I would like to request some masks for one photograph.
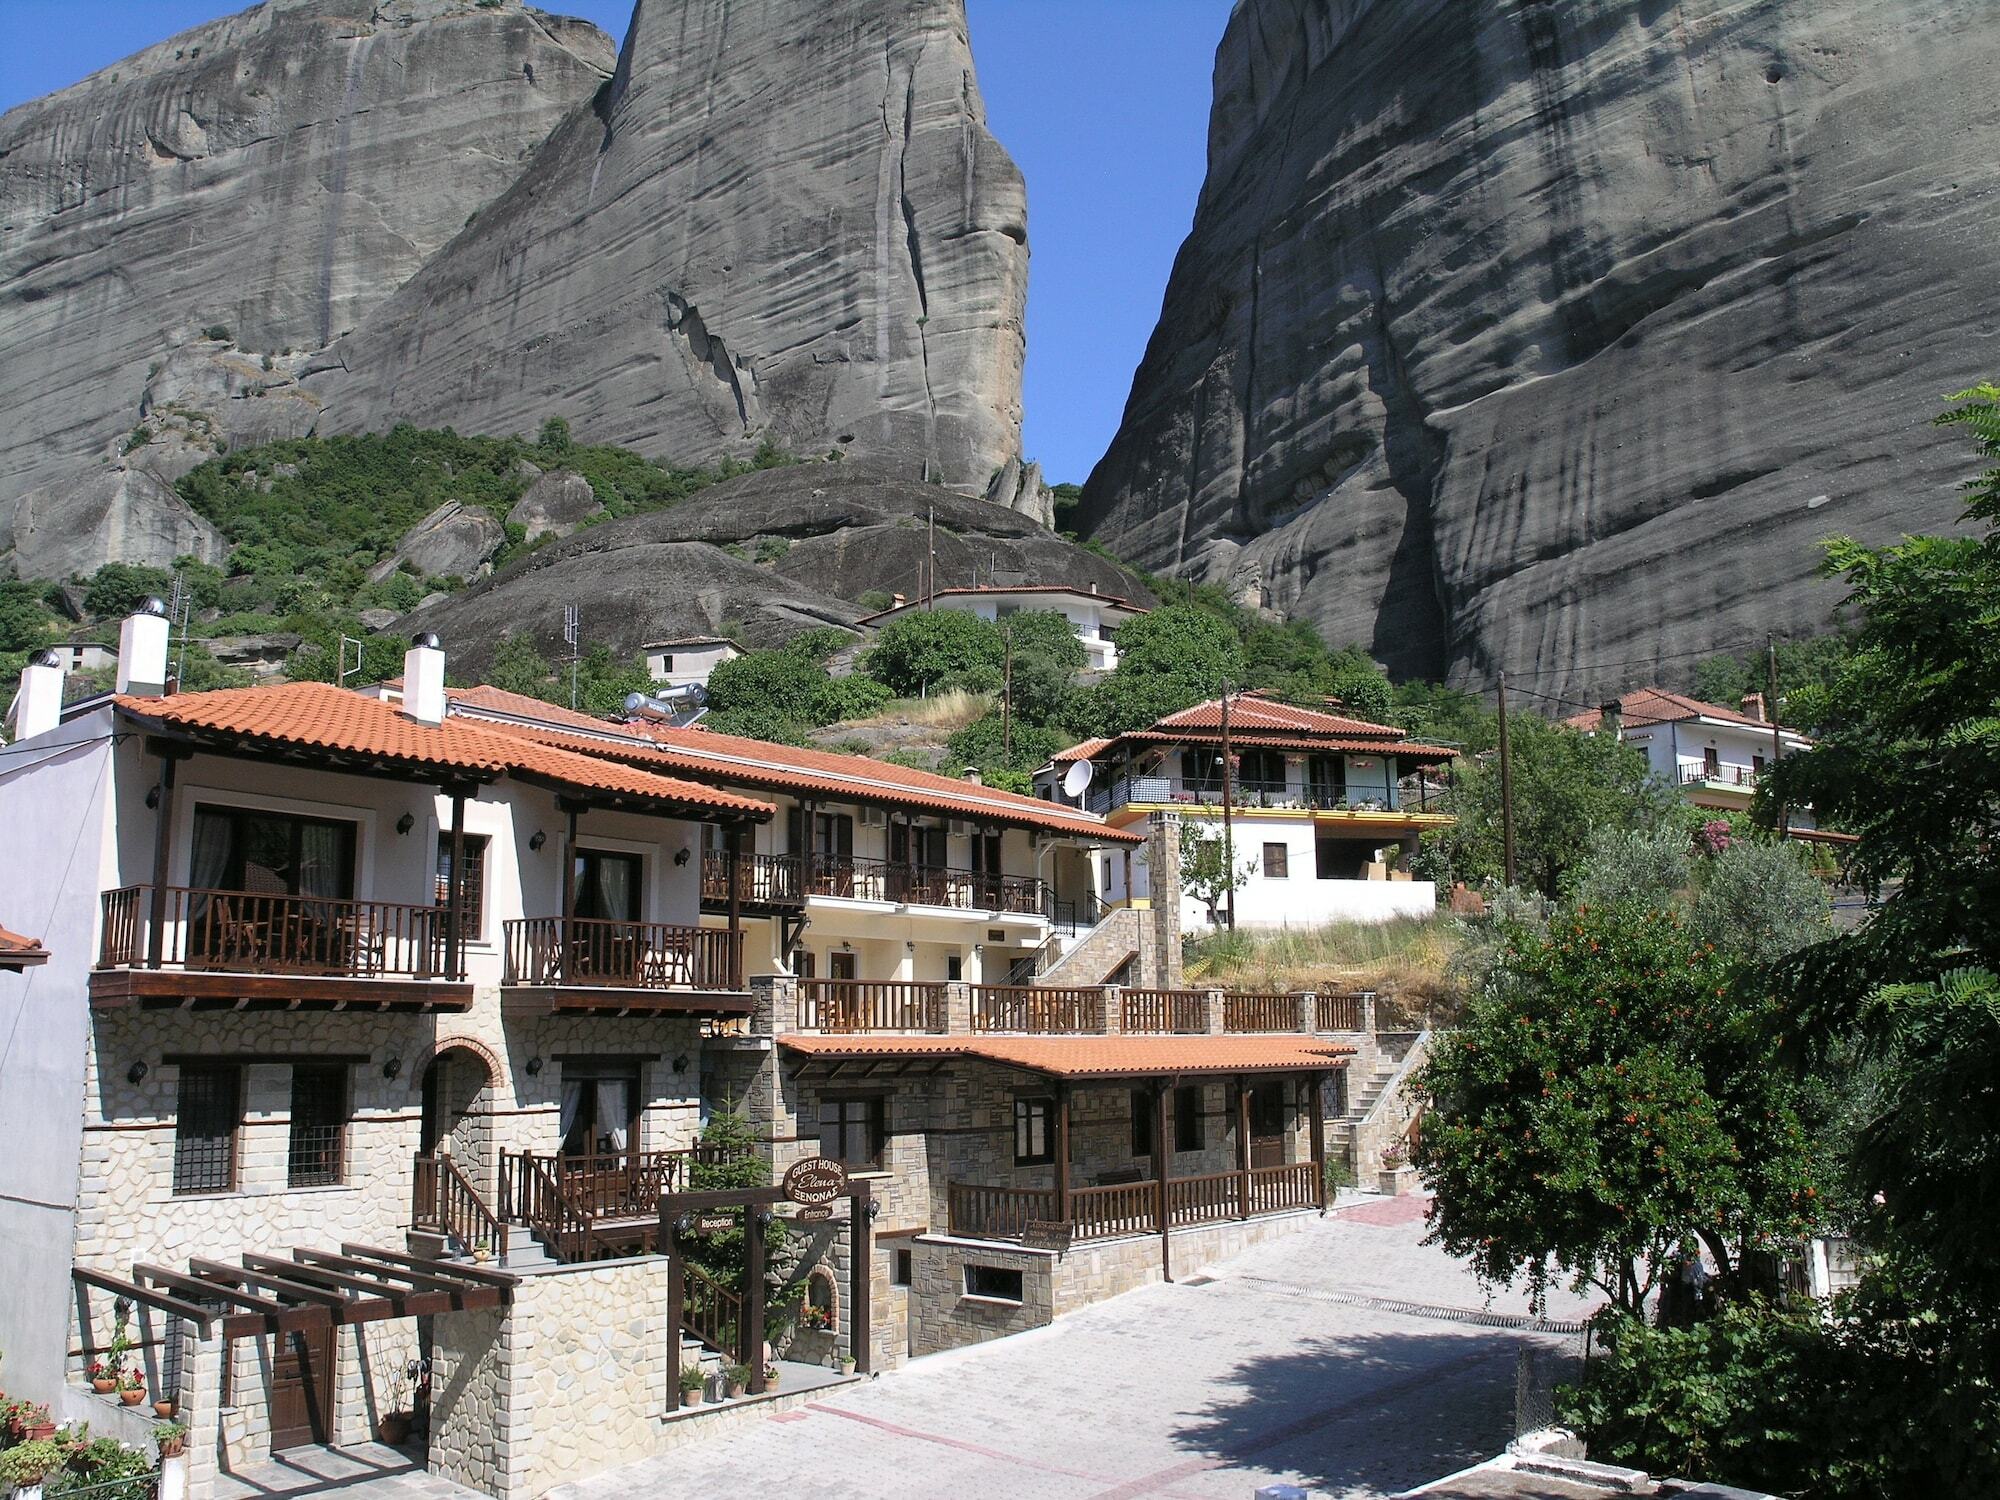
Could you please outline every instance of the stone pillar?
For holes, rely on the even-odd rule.
[[[1317,998],[1315,994],[1308,992],[1297,995],[1298,1008],[1297,1029],[1300,1034],[1311,1035],[1317,1031]]]
[[[1180,814],[1173,810],[1159,810],[1149,815],[1147,853],[1150,899],[1150,918],[1155,940],[1161,988],[1180,988],[1184,982],[1181,947]]]
[[[1203,990],[1206,1031],[1210,1034],[1223,1034],[1225,1027],[1225,1013],[1224,992],[1219,989]]]
[[[749,1029],[752,1035],[769,1036],[779,1032],[797,1029],[798,1019],[797,1005],[799,982],[795,977],[787,975],[757,976],[748,982],[754,1009],[749,1019]]]
[[[186,1427],[185,1450],[185,1483],[187,1494],[203,1497],[212,1493],[219,1474],[220,1402],[225,1344],[218,1333],[204,1338],[193,1322],[180,1323],[181,1348],[179,1386],[176,1394],[178,1418]]]
[[[970,1034],[972,1030],[972,986],[964,982],[948,982],[945,987],[946,1001],[947,1035],[962,1036]]]
[[[1123,1035],[1122,1016],[1122,988],[1115,985],[1103,986],[1103,1032],[1107,1035]]]

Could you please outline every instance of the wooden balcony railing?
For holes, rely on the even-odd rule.
[[[1075,1034],[1102,1033],[1104,1029],[1104,991],[1100,988],[975,985],[971,993],[971,1031],[976,1032],[1008,1032],[1038,1034]]]
[[[746,853],[739,855],[735,867],[736,898],[742,906],[775,907],[798,907],[805,899],[805,878],[801,856]],[[708,850],[703,853],[701,900],[709,906],[726,906],[731,894],[731,861],[727,851]]]
[[[698,1146],[681,1150],[637,1151],[575,1155],[552,1155],[523,1151],[502,1156],[502,1202],[513,1204],[520,1217],[526,1217],[519,1186],[545,1176],[556,1180],[569,1203],[594,1223],[655,1216],[662,1194],[689,1189],[694,1164],[727,1160],[726,1154],[713,1147]]]
[[[166,887],[160,893],[158,929],[154,928],[155,887],[139,884],[107,892],[101,897],[102,935],[98,967],[209,970],[237,973],[462,980],[464,965],[448,952],[446,912],[437,906],[218,889]]]
[[[683,1291],[682,1326],[704,1345],[732,1361],[742,1358],[743,1317],[741,1296],[710,1277],[691,1261],[682,1259]]]
[[[1122,1030],[1129,1034],[1203,1033],[1207,1030],[1206,997],[1200,990],[1125,989],[1121,994]]]
[[[946,989],[943,983],[833,979],[804,979],[799,981],[797,1021],[801,1030],[840,1033],[883,1032],[943,1033],[947,1028]]]
[[[548,917],[506,921],[504,984],[649,989],[653,990],[736,991],[743,990],[743,936],[740,930],[597,919]]]
[[[1318,1168],[1310,1161],[1166,1180],[1169,1225],[1180,1227],[1322,1206],[1322,1184]],[[1057,1222],[1061,1212],[1059,1196],[1053,1189],[1002,1187],[953,1182],[946,1189],[951,1233],[985,1239],[1019,1239],[1030,1223]],[[1159,1231],[1159,1181],[1145,1181],[1075,1188],[1069,1195],[1069,1223],[1073,1240],[1088,1240]]]
[[[842,859],[813,855],[806,873],[806,889],[810,895],[1027,915],[1047,915],[1046,885],[1040,879],[878,860]]]
[[[1297,1032],[1299,1028],[1299,996],[1290,994],[1254,993],[1232,993],[1224,996],[1224,1032],[1232,1033]]]
[[[504,1264],[506,1257],[506,1238],[504,1226],[476,1188],[449,1156],[417,1156],[414,1162],[411,1223],[413,1228],[445,1234],[467,1250],[485,1246]]]
[[[1315,1029],[1319,1032],[1360,1032],[1365,1030],[1363,997],[1357,993],[1320,994],[1315,995]]]
[[[565,1265],[599,1257],[605,1247],[595,1234],[595,1217],[587,1204],[570,1196],[563,1176],[555,1170],[551,1159],[524,1153],[513,1159],[513,1169],[503,1175],[503,1209],[510,1219],[527,1224],[552,1254]]]

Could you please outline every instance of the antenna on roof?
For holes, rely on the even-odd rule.
[[[192,596],[181,572],[177,569],[173,575],[168,603],[168,615],[170,627],[179,626],[180,643],[173,680],[178,684],[185,677],[185,656],[188,638]]]
[[[337,637],[337,686],[344,688],[347,676],[360,673],[362,669],[364,645],[362,639],[349,637],[343,634]],[[350,669],[346,662],[346,647],[351,644],[355,647],[356,655],[354,664]]]
[[[578,665],[580,654],[580,610],[576,604],[567,604],[564,609],[564,639],[570,650],[569,663],[571,668],[570,697],[570,707],[573,712],[578,708]]]

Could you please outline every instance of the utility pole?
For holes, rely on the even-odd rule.
[[[1497,701],[1502,813],[1504,878],[1507,886],[1512,887],[1516,882],[1516,860],[1511,767],[1511,751],[1506,691],[1507,675],[1503,669],[1499,674]]]
[[[564,607],[564,638],[570,649],[570,708],[574,712],[578,706],[578,665],[580,654],[580,611],[578,606],[571,604]]]
[[[1003,677],[1002,721],[1003,727],[1003,757],[1011,762],[1011,675],[1012,655],[1011,622],[1004,634],[1005,650]]]
[[[1226,677],[1222,683],[1220,723],[1223,778],[1222,807],[1225,887],[1227,899],[1226,928],[1233,933],[1236,926],[1236,908],[1232,810],[1233,794],[1233,772],[1229,728],[1229,707],[1230,689]]]
[[[1783,753],[1783,746],[1779,715],[1777,662],[1774,637],[1767,634],[1766,689],[1767,713],[1770,721],[1772,734],[1772,752],[1771,767],[1774,772]],[[1776,827],[1781,840],[1788,836],[1787,810],[1781,800],[1776,806]]]
[[[936,589],[935,576],[935,509],[933,504],[928,511],[928,528],[926,582],[926,610],[933,610]]]

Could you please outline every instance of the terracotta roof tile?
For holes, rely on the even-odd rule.
[[[1088,759],[1115,742],[1109,738],[1093,738],[1056,753],[1052,760],[1054,764],[1065,764]]]
[[[1414,760],[1444,761],[1458,754],[1449,748],[1408,741],[1397,727],[1272,701],[1253,692],[1231,696],[1229,713],[1232,748],[1314,750],[1361,754],[1394,752]],[[1205,702],[1166,716],[1144,728],[1071,747],[1054,757],[1056,763],[1094,757],[1124,742],[1220,744],[1221,704],[1220,699]]]
[[[1451,748],[1412,741],[1331,737],[1302,738],[1251,731],[1238,735],[1232,722],[1231,749],[1286,749],[1332,751],[1355,754],[1382,754],[1391,752],[1413,760],[1423,759],[1450,760],[1460,753]],[[1149,730],[1130,732],[1123,736],[1126,740],[1159,743],[1221,745],[1219,733],[1173,733]]]
[[[296,747],[362,756],[420,772],[454,772],[484,780],[511,773],[547,780],[575,790],[643,798],[767,819],[774,810],[769,804],[550,745],[539,744],[461,719],[449,718],[438,726],[418,724],[384,699],[347,691],[327,683],[297,683],[149,698],[119,697],[121,713],[155,727],[202,731],[269,748]]]
[[[1267,1035],[1141,1036],[993,1036],[949,1037],[788,1034],[778,1037],[779,1045],[804,1056],[831,1058],[961,1058],[1017,1067],[1058,1077],[1118,1077],[1325,1069],[1344,1066],[1355,1049],[1309,1036]]]
[[[1739,711],[1655,687],[1645,687],[1621,694],[1618,699],[1622,721],[1627,726],[1638,727],[1703,718],[1711,718],[1766,731],[1775,727],[1767,720],[1754,719]],[[1567,726],[1584,730],[1597,729],[1602,719],[1602,709],[1591,709],[1562,720]],[[1795,731],[1784,730],[1785,735],[1794,740],[1804,740]]]
[[[1382,737],[1393,741],[1404,733],[1397,727],[1272,701],[1250,694],[1230,695],[1230,724],[1232,731],[1264,729],[1322,735]],[[1221,729],[1221,703],[1219,699],[1197,704],[1159,720],[1153,729]]]

